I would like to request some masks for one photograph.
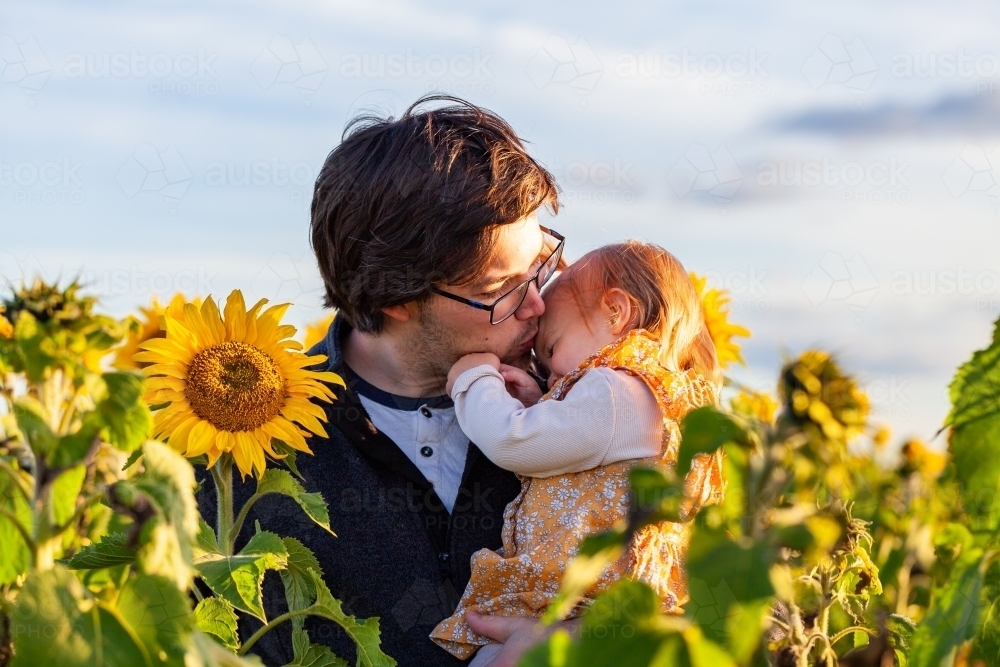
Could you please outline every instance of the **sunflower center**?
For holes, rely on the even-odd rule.
[[[258,348],[242,342],[227,342],[197,353],[189,365],[185,395],[195,413],[218,429],[233,432],[254,430],[274,418],[285,404],[285,382],[272,358]]]

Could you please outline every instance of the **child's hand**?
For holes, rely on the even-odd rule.
[[[454,384],[458,377],[464,372],[481,365],[488,365],[499,371],[501,364],[499,359],[495,354],[489,353],[472,353],[462,357],[453,365],[448,374],[446,385],[446,391],[450,396]]]
[[[506,387],[509,393],[526,407],[530,407],[536,404],[542,396],[542,392],[537,383],[528,373],[519,368],[504,364],[500,364],[499,371],[506,383]]]

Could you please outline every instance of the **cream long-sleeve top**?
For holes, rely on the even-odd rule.
[[[589,370],[562,400],[546,400],[527,408],[507,392],[502,375],[488,364],[466,370],[457,378],[451,390],[457,418],[463,431],[491,461],[500,467],[525,476],[545,477],[581,471],[626,460],[659,456],[662,444],[663,416],[654,396],[643,380],[625,372],[602,367]]]

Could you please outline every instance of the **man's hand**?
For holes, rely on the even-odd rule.
[[[495,369],[499,370],[501,363],[499,359],[495,354],[489,353],[472,353],[462,357],[453,365],[448,374],[446,385],[446,391],[450,396],[454,384],[458,377],[464,372],[481,365],[490,365]]]
[[[505,364],[500,364],[499,371],[505,381],[508,392],[522,403],[526,408],[534,405],[542,398],[542,393],[536,381],[526,372],[519,368]]]
[[[464,618],[474,632],[503,644],[502,648],[487,667],[514,667],[526,651],[542,641],[558,629],[566,629],[572,634],[576,633],[579,624],[578,620],[565,621],[545,627],[537,619],[520,617],[485,616],[469,610]]]

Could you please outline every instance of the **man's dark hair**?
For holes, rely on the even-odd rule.
[[[317,179],[311,209],[311,239],[325,286],[325,306],[338,308],[350,324],[361,332],[379,334],[385,325],[382,308],[428,298],[431,284],[465,285],[479,278],[491,259],[500,226],[515,222],[546,204],[554,214],[558,211],[557,187],[552,175],[527,154],[522,142],[511,127],[496,114],[453,96],[429,95],[416,100],[398,119],[362,114],[348,123],[341,142],[328,156]],[[423,108],[443,101],[447,107]]]

